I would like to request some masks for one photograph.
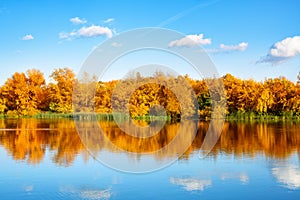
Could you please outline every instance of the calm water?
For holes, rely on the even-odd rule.
[[[126,158],[128,163],[136,164],[140,162],[142,167],[144,157],[157,163],[177,157],[177,149],[181,149],[180,142],[176,143],[177,147],[167,149],[165,153],[153,155],[149,154],[145,156],[143,153],[156,151],[173,139],[179,124],[166,125],[161,133],[146,140],[141,140],[125,134],[111,122],[99,122],[106,132],[106,136],[117,148],[113,148],[106,142],[93,143],[92,148],[93,156],[89,154],[77,133],[74,122],[70,120],[50,120],[24,119],[20,120],[0,120],[0,199],[88,199],[92,200],[101,199],[256,199],[300,199],[300,124],[291,122],[287,123],[225,123],[221,137],[211,153],[204,159],[199,159],[199,151],[209,123],[200,122],[197,134],[192,144],[183,155],[172,164],[155,172],[143,174],[133,174],[116,171],[102,164],[93,157],[96,155],[121,155]],[[189,139],[189,131],[193,133],[193,126],[185,124],[185,130]],[[133,152],[135,156],[121,152],[118,148]],[[123,165],[122,159],[118,164]]]

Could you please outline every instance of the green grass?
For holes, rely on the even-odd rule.
[[[73,119],[74,117],[75,116],[71,113],[57,113],[47,112],[44,112],[31,116],[31,118],[44,119],[51,119],[64,118]]]
[[[32,118],[43,119],[54,119],[65,118],[70,119],[85,120],[89,120],[93,119],[98,120],[105,120],[110,121],[114,119],[114,117],[118,117],[119,119],[124,120],[128,119],[128,117],[123,114],[116,114],[114,115],[110,113],[64,113],[66,114],[60,113],[53,113],[48,112],[44,113],[40,113],[36,115],[32,116]]]
[[[25,118],[48,119],[84,119],[88,120],[93,119],[99,120],[110,121],[116,119],[119,121],[126,121],[131,117],[122,113],[114,113],[116,114],[108,113],[60,113],[46,112],[42,112],[32,116],[21,116],[16,114],[10,115],[0,114],[0,119],[7,118]],[[284,112],[276,114],[260,114],[253,112],[235,112],[226,116],[225,119],[227,121],[290,121],[288,120],[296,121],[300,121],[300,113]],[[178,121],[178,120],[169,116],[151,116],[147,115],[143,116],[134,117],[135,120],[151,121],[155,120],[170,121]],[[209,120],[209,118],[205,120]],[[203,119],[199,119],[202,121]]]
[[[138,116],[133,118],[136,120],[143,120],[147,121],[158,120],[165,121],[169,121],[171,120],[171,116],[153,116],[148,115],[144,116]]]
[[[300,120],[300,116],[298,113],[286,112],[279,113],[275,115],[276,114],[269,114],[263,113],[265,114],[260,113],[250,112],[234,112],[236,113],[232,113],[226,116],[226,120],[229,121],[282,121],[291,120],[296,121]]]

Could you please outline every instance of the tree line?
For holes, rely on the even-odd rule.
[[[219,94],[222,92],[218,84],[214,84],[216,79],[209,79],[195,80],[186,75],[174,77],[165,75],[159,71],[152,77],[142,77],[139,73],[124,80],[114,80],[105,82],[97,81],[95,77],[92,77],[86,74],[80,79],[76,79],[75,74],[69,68],[60,68],[54,70],[50,77],[51,82],[47,84],[42,72],[36,69],[29,70],[25,73],[15,72],[0,88],[0,114],[7,116],[33,116],[37,114],[46,112],[57,113],[88,112],[95,111],[98,113],[110,113],[113,111],[121,111],[128,106],[129,114],[133,117],[147,116],[150,112],[158,114],[164,112],[162,108],[164,108],[167,115],[171,117],[179,117],[183,115],[198,115],[203,118],[210,116],[212,107],[215,99],[226,103],[226,114],[231,115],[249,113],[256,115],[279,115],[300,116],[300,72],[298,76],[298,82],[294,83],[284,77],[270,78],[260,82],[251,79],[247,80],[243,80],[232,75],[227,74],[216,81],[222,81],[225,91],[224,99]],[[127,89],[123,91],[122,87]]]

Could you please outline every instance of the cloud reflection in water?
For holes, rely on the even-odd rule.
[[[290,189],[300,189],[300,167],[293,164],[286,164],[282,166],[280,165],[274,165],[276,166],[272,168],[272,173],[279,183],[285,184],[284,185],[284,186]]]
[[[170,183],[181,186],[187,191],[195,191],[197,190],[202,191],[208,187],[211,186],[212,182],[211,180],[201,180],[190,178],[177,178],[171,177],[170,179]]]

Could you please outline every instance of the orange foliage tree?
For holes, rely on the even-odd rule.
[[[0,114],[4,114],[6,110],[6,100],[3,95],[2,90],[3,90],[1,86],[0,89]]]
[[[29,71],[28,69],[27,74],[23,73],[17,73],[19,72],[14,73],[12,77],[8,79],[4,85],[1,90],[2,102],[5,102],[7,110],[8,110],[18,115],[32,115],[36,113],[40,110],[45,110],[47,106],[46,101],[46,83],[43,74],[38,70],[34,69]]]
[[[69,113],[73,111],[72,105],[72,101],[73,85],[75,82],[75,74],[70,69],[66,68],[55,69],[54,71],[50,76],[50,78],[52,78],[54,82],[50,83],[48,87],[48,93],[50,102],[49,105],[49,110],[53,112],[64,113]]]
[[[47,86],[43,75],[40,71],[35,69],[29,70],[25,73],[16,72],[5,83],[0,89],[0,114],[17,115],[33,115],[42,111],[48,111],[60,113],[81,112],[90,112],[95,111],[99,113],[112,113],[112,102],[119,109],[128,109],[132,117],[148,116],[152,112],[162,114],[162,107],[164,108],[168,116],[179,118],[184,113],[190,116],[194,114],[197,102],[199,107],[198,112],[201,118],[210,117],[212,108],[216,101],[227,103],[227,114],[246,113],[262,115],[268,114],[289,116],[300,116],[300,71],[297,77],[298,81],[294,83],[283,77],[268,79],[262,82],[258,82],[253,80],[244,80],[237,78],[230,74],[227,74],[219,79],[215,78],[211,78],[199,80],[194,80],[187,76],[182,76],[174,77],[165,75],[161,72],[157,72],[151,77],[143,77],[138,73],[124,80],[117,80],[105,82],[97,82],[96,78],[86,73],[77,81],[74,74],[69,68],[60,68],[55,70],[49,77],[53,80]],[[226,99],[220,94],[222,91],[220,81],[224,84]],[[115,92],[117,87],[122,88]],[[73,91],[75,85],[75,94]],[[73,107],[73,99],[75,103]],[[193,97],[195,94],[196,100]]]

